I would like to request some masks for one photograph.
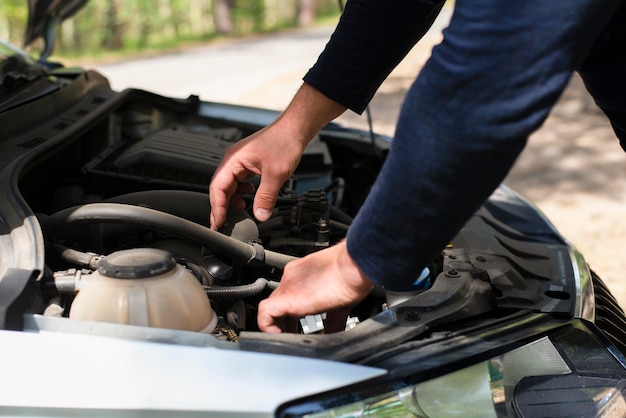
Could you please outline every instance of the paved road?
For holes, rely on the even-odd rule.
[[[626,234],[626,159],[605,119],[589,101],[579,80],[575,78],[544,126],[530,138],[528,146],[505,182],[531,200],[551,219],[563,234],[581,250],[592,267],[604,278],[622,305],[626,308],[626,280],[621,272],[626,268],[626,260],[621,258]],[[111,79],[114,88],[137,87],[177,97],[195,94],[206,100],[230,102],[283,110],[300,84],[302,75],[311,65],[330,35],[332,28],[322,27],[184,49],[177,53],[96,67]],[[420,45],[413,50],[381,87],[371,105],[375,130],[391,135],[404,93],[429,55],[431,49],[441,38],[441,29],[446,26],[450,15],[446,10]],[[348,113],[341,118],[343,122],[361,127],[367,127],[365,118]]]
[[[156,57],[139,59],[116,64],[99,66],[98,69],[108,76],[114,88],[120,89],[132,86],[172,96],[185,97],[190,94],[196,94],[205,100],[257,105],[278,109],[284,107],[291,96],[299,85],[301,77],[323,46],[332,28],[324,27],[302,31],[298,31],[235,41],[225,41],[212,45],[184,49],[179,52]]]
[[[302,76],[312,65],[332,33],[333,26],[302,29],[238,40],[229,40],[204,46],[184,48],[177,52],[154,57],[140,58],[118,63],[98,65],[94,66],[109,78],[114,89],[123,89],[129,87],[141,88],[170,96],[185,97],[193,93],[205,100],[226,102],[265,107],[280,110],[285,107],[301,83]],[[413,55],[423,57],[415,67],[415,59],[406,61],[411,70],[410,78],[414,77],[422,63],[427,57],[433,44],[439,41],[442,28],[446,26],[451,12],[445,8],[419,48],[415,49]],[[381,90],[381,96],[392,89],[400,89],[400,98],[406,87],[394,79],[385,84],[386,88]],[[378,119],[388,127],[393,126],[393,122],[386,122],[388,118],[378,114]],[[359,122],[357,118],[352,117],[347,119]],[[396,74],[403,73],[399,69]]]

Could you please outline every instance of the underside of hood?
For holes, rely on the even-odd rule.
[[[28,18],[27,27],[25,33],[24,46],[28,46],[40,37],[44,37],[45,47],[41,57],[43,60],[50,55],[54,47],[55,29],[61,22],[74,14],[86,4],[88,0],[28,0]]]

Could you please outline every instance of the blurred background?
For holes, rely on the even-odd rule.
[[[339,1],[330,0],[90,0],[87,6],[59,29],[59,44],[53,58],[63,62],[94,68],[106,75],[115,89],[140,88],[175,97],[198,95],[204,100],[234,103],[282,110],[301,83],[301,77],[314,62],[327,41],[339,17]],[[527,147],[504,182],[534,203],[585,256],[590,265],[607,283],[622,305],[626,308],[626,281],[622,276],[626,260],[621,258],[626,230],[626,155],[620,147],[606,119],[587,94],[579,78],[575,76],[543,127],[530,137]],[[374,129],[391,137],[404,94],[439,41],[453,11],[453,3],[449,1],[431,30],[396,69],[380,88],[370,106]],[[26,0],[0,0],[0,36],[20,45],[26,18]],[[343,123],[367,129],[368,118],[348,112],[339,119]]]
[[[72,19],[65,22],[58,32],[56,54],[65,57],[85,58],[90,57],[119,57],[131,52],[161,51],[179,47],[184,44],[262,33],[268,33],[295,27],[306,27],[327,19],[332,20],[339,16],[338,0],[89,0],[83,9]],[[0,37],[21,46],[27,14],[27,0],[0,0]]]

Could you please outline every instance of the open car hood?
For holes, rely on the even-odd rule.
[[[27,27],[25,33],[24,46],[30,45],[38,38],[43,37],[45,42],[45,48],[41,58],[47,58],[51,53],[54,47],[54,43],[55,29],[59,23],[73,15],[87,3],[87,0],[28,0],[28,18]]]

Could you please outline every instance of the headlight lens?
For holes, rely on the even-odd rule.
[[[306,418],[342,418],[366,416],[389,417],[409,416],[423,417],[498,418],[497,410],[503,409],[508,392],[509,398],[516,383],[523,377],[529,375],[539,376],[568,373],[571,371],[549,339],[545,337],[508,353],[431,380],[406,387],[374,397],[340,407],[305,415]]]
[[[558,331],[554,336],[540,338],[516,349],[464,368],[426,381],[405,385],[398,383],[386,386],[387,390],[380,394],[371,394],[372,390],[366,391],[362,397],[357,394],[335,396],[336,402],[330,401],[312,402],[296,406],[288,408],[282,416],[289,417],[324,418],[372,417],[464,417],[496,418],[503,417],[572,416],[626,416],[626,370],[593,334],[581,327]],[[345,402],[346,398],[354,401]]]

